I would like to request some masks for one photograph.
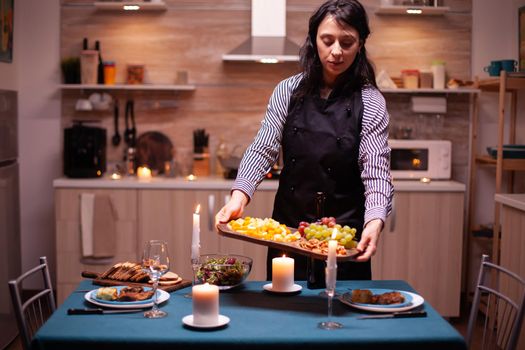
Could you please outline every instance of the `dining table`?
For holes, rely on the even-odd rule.
[[[183,318],[192,314],[192,299],[188,296],[191,286],[169,293],[169,298],[158,306],[169,314],[165,318],[153,319],[144,318],[142,309],[131,313],[68,315],[68,309],[97,308],[86,298],[88,291],[100,288],[88,280],[83,280],[78,287],[56,310],[34,336],[32,343],[33,349],[142,349],[211,349],[215,350],[254,349],[401,349],[433,349],[462,350],[467,348],[463,337],[425,300],[417,309],[427,312],[424,317],[388,318],[364,319],[359,317],[374,315],[387,315],[382,312],[373,312],[356,308],[340,301],[337,296],[333,299],[331,320],[341,324],[343,328],[327,330],[319,328],[319,322],[328,321],[328,300],[321,289],[308,289],[305,281],[295,281],[301,290],[291,293],[275,293],[265,290],[266,281],[246,281],[239,286],[229,290],[221,290],[219,294],[219,314],[229,321],[217,328],[195,328],[182,322]],[[400,280],[371,280],[367,281],[337,281],[336,293],[341,296],[353,289],[384,289],[417,293],[407,282]]]

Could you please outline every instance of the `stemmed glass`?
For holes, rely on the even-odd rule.
[[[335,294],[337,267],[326,267],[326,291],[328,302],[328,321],[320,322],[318,326],[320,328],[329,330],[342,328],[343,326],[342,324],[331,320],[332,316],[332,309],[333,299]]]
[[[157,307],[157,290],[160,277],[169,270],[169,259],[167,243],[165,241],[157,240],[151,240],[145,243],[142,259],[142,268],[150,277],[153,282],[153,306],[151,310],[144,312],[144,317],[149,318],[160,318],[164,317],[168,314]]]

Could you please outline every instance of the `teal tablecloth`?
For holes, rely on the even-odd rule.
[[[220,314],[228,316],[231,320],[226,327],[214,330],[196,330],[184,327],[180,319],[191,313],[191,299],[185,298],[188,288],[171,293],[170,299],[160,307],[170,314],[164,319],[144,319],[141,313],[104,315],[67,315],[67,309],[91,307],[84,299],[84,293],[75,292],[57,310],[35,336],[33,344],[36,349],[210,349],[216,350],[251,349],[367,349],[467,349],[462,336],[427,303],[423,305],[429,316],[423,318],[415,318],[360,320],[356,317],[365,313],[334,300],[334,320],[344,324],[344,329],[326,331],[318,328],[318,323],[327,319],[327,300],[319,295],[320,290],[308,290],[303,281],[300,295],[276,295],[263,291],[264,282],[248,282],[238,288],[220,293]],[[387,288],[414,291],[407,283],[402,281],[338,281],[336,290],[344,294],[350,288]],[[79,286],[78,290],[98,288],[89,281],[83,281]]]

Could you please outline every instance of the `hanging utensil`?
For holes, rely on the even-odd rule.
[[[130,106],[131,126],[131,147],[135,147],[136,145],[136,126],[135,119],[134,104],[134,100],[130,100]]]
[[[114,107],[114,134],[112,138],[112,143],[114,146],[118,146],[120,144],[121,138],[119,131],[119,105],[118,100],[115,100]]]
[[[130,121],[131,107],[130,100],[126,100],[125,111],[125,124],[124,139],[127,145],[131,147],[132,147],[132,131],[130,127]]]

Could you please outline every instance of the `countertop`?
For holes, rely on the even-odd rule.
[[[525,193],[522,193],[518,194],[495,194],[495,201],[522,211],[525,211]]]
[[[198,178],[192,181],[180,177],[176,178],[172,178],[160,177],[149,180],[140,180],[135,177],[124,177],[119,180],[113,180],[107,176],[102,178],[82,179],[58,178],[53,181],[53,188],[96,188],[119,189],[188,189],[211,190],[230,190],[234,180],[228,180],[221,177],[208,177]],[[425,183],[413,180],[398,180],[393,182],[395,190],[400,192],[405,191],[440,192],[465,192],[465,185],[455,181],[433,181],[429,183]],[[278,180],[265,180],[259,185],[258,190],[267,191],[273,191],[277,189],[278,185]]]

